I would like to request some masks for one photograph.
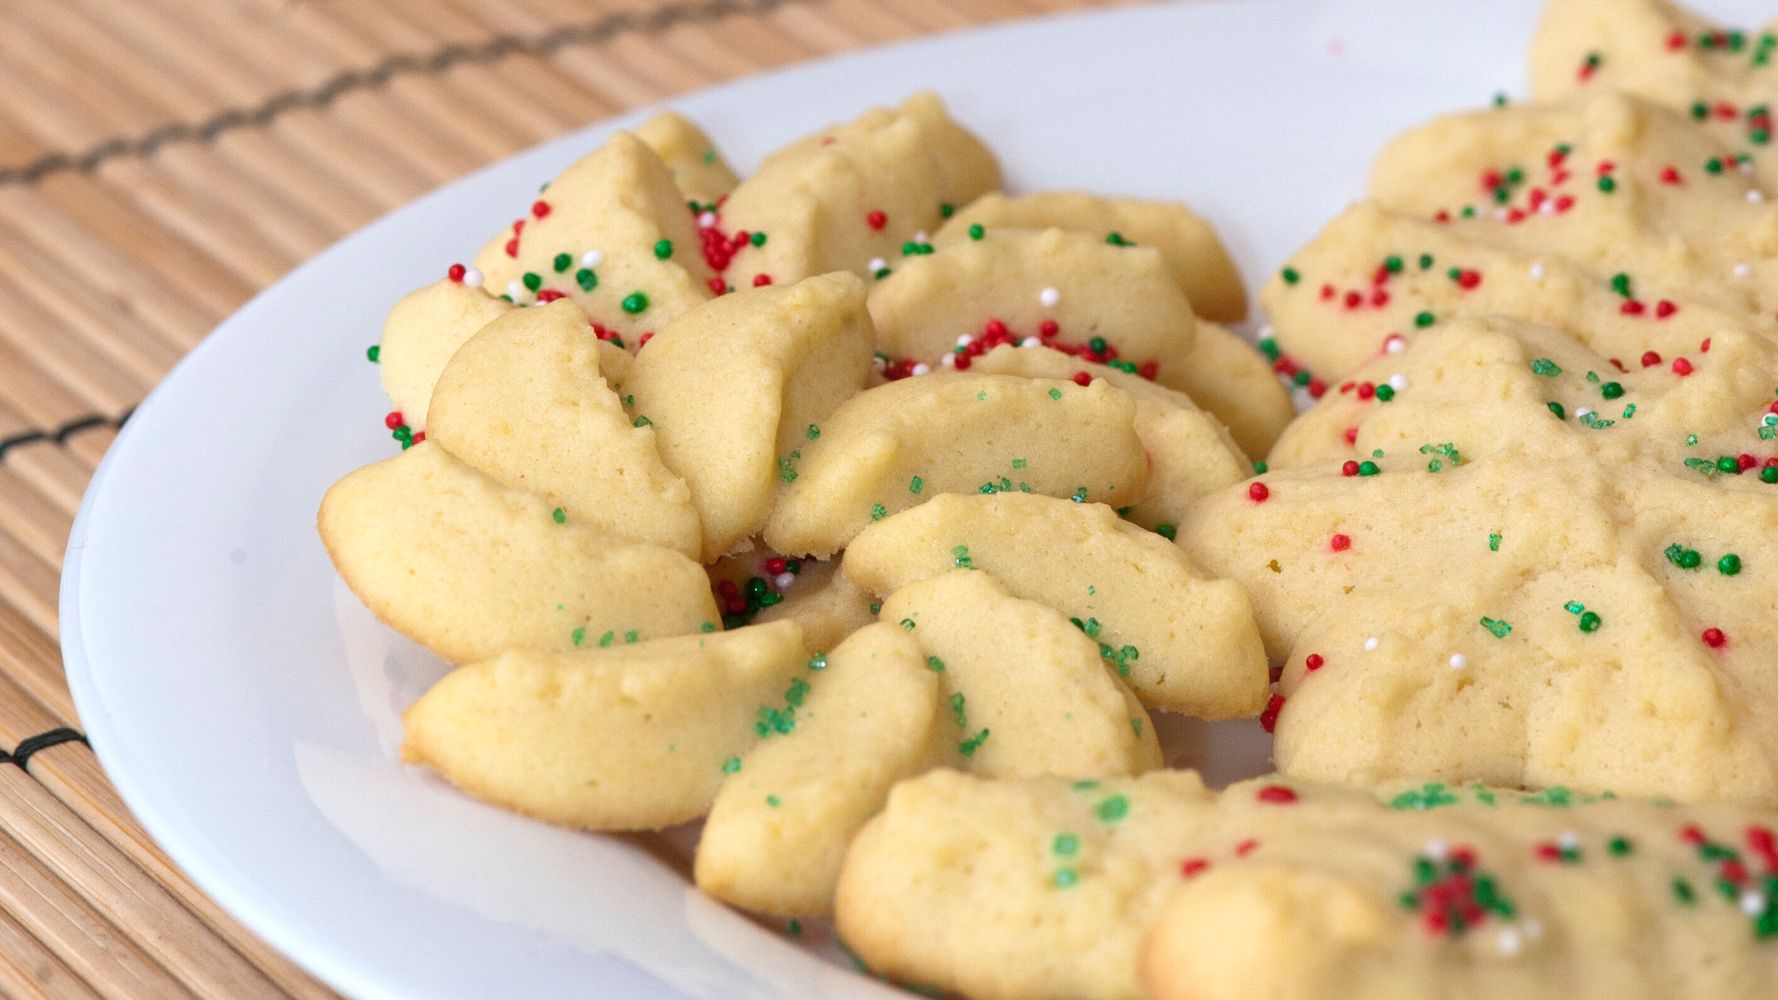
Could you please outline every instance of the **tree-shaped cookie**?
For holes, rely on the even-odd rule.
[[[673,110],[657,113],[637,127],[634,134],[660,157],[679,191],[701,211],[707,207],[713,207],[735,188],[740,180],[708,136],[696,123]]]
[[[1773,58],[1778,55],[1778,22],[1743,29],[1715,24],[1666,0],[1619,0],[1604,4],[1586,0],[1549,0],[1531,42],[1528,61],[1533,93],[1547,100],[1605,89],[1620,90],[1668,105],[1711,131],[1727,164],[1757,173],[1768,184],[1778,180],[1768,153],[1773,140],[1771,106],[1778,93],[1772,82]]]
[[[543,189],[525,214],[476,254],[473,279],[493,294],[523,305],[568,297],[577,301],[594,321],[632,346],[646,333],[712,296],[713,272],[702,254],[693,215],[658,154],[630,133],[618,132],[596,151],[567,168]]]
[[[1202,567],[1246,585],[1273,658],[1289,660],[1268,717],[1277,722],[1276,760],[1289,774],[1361,782],[1414,775],[1525,786],[1559,785],[1681,798],[1778,802],[1778,734],[1769,723],[1775,690],[1768,667],[1778,636],[1761,580],[1778,564],[1778,412],[1778,347],[1732,329],[1718,335],[1682,374],[1664,367],[1624,371],[1553,331],[1496,320],[1456,323],[1357,371],[1295,425],[1279,446],[1274,471],[1194,505],[1180,529],[1180,542]]]

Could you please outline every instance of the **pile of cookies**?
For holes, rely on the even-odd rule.
[[[341,577],[381,619],[458,666],[409,710],[403,754],[470,794],[536,818],[595,831],[657,830],[701,820],[694,875],[704,892],[788,925],[828,916],[864,968],[901,985],[977,998],[1758,997],[1778,981],[1778,672],[1778,435],[1778,219],[1765,191],[1778,33],[1725,32],[1657,0],[1552,0],[1532,50],[1536,102],[1447,117],[1401,136],[1379,155],[1368,194],[1277,270],[1261,294],[1270,323],[1256,352],[1226,327],[1247,312],[1240,278],[1211,228],[1182,205],[1066,192],[1005,195],[994,156],[929,94],[793,142],[740,181],[693,123],[663,114],[565,170],[469,263],[397,303],[376,349],[400,455],[349,474],[327,493],[318,524]],[[1274,734],[1278,774],[1213,792],[1192,771],[1170,770],[1154,713],[1258,721]]]

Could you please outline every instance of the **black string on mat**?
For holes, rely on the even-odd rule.
[[[88,744],[85,735],[71,728],[60,727],[27,738],[19,743],[10,753],[0,752],[0,763],[9,763],[17,765],[22,769],[26,767],[30,758],[40,751],[56,746],[73,742]]]
[[[487,64],[514,54],[545,56],[566,47],[603,43],[624,35],[657,35],[677,26],[712,21],[735,15],[760,15],[791,4],[814,3],[821,0],[706,0],[672,3],[647,11],[619,11],[591,21],[564,26],[544,33],[500,35],[476,44],[451,44],[428,54],[405,53],[392,55],[367,68],[346,70],[314,87],[282,92],[253,107],[226,109],[202,121],[166,123],[136,137],[109,137],[81,153],[53,152],[16,167],[0,167],[0,189],[37,183],[47,176],[67,172],[90,173],[110,160],[146,158],[167,144],[211,142],[226,132],[265,126],[284,114],[301,109],[323,109],[343,94],[382,87],[396,77],[437,75],[461,64]]]
[[[36,443],[51,442],[64,447],[71,437],[84,431],[102,427],[121,428],[134,412],[134,406],[115,417],[98,414],[89,414],[74,418],[54,428],[33,428],[0,439],[0,461],[13,449]]]

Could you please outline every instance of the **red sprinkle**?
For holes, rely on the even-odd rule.
[[[393,430],[403,425],[405,422],[403,415],[400,411],[390,411],[385,418],[385,425],[388,429]]]
[[[1235,854],[1240,857],[1244,857],[1250,854],[1259,847],[1259,840],[1250,838],[1239,843],[1235,848]]]
[[[540,304],[546,304],[565,297],[564,293],[558,290],[552,289],[542,289],[536,295],[536,301]]]
[[[1316,671],[1324,665],[1325,661],[1323,657],[1317,653],[1310,653],[1305,660],[1305,669],[1310,672]]]
[[[761,273],[754,276],[752,283],[754,287],[759,287],[768,286],[773,283],[770,275]]]
[[[1687,40],[1686,35],[1682,32],[1675,31],[1668,36],[1666,43],[1668,50],[1677,52],[1685,48]]]
[[[1291,788],[1281,785],[1265,785],[1256,792],[1256,801],[1272,804],[1290,804],[1298,801],[1298,796]]]
[[[1695,824],[1688,824],[1679,831],[1681,841],[1693,846],[1699,846],[1706,842],[1707,838],[1701,828]]]
[[[713,276],[708,280],[707,284],[713,295],[722,295],[727,289],[726,282],[720,276]]]
[[[1657,352],[1650,350],[1643,353],[1640,360],[1642,367],[1646,368],[1659,365],[1663,360],[1661,355]]]
[[[1712,648],[1720,648],[1726,644],[1727,636],[1719,627],[1705,628],[1701,635],[1702,642]]]
[[[880,231],[885,228],[887,221],[886,213],[880,210],[873,210],[867,214],[866,220],[871,229]]]
[[[1349,426],[1344,433],[1344,438],[1349,446],[1355,446],[1358,433],[1358,428],[1355,426]]]
[[[1675,167],[1670,165],[1663,168],[1658,176],[1661,182],[1672,185],[1676,185],[1681,183],[1681,176]]]
[[[466,273],[466,269],[464,265],[460,263],[454,263],[447,269],[447,276],[450,281],[458,283],[462,282]]]
[[[538,200],[532,205],[531,210],[533,216],[540,220],[547,217],[551,211],[551,206],[546,201]]]
[[[1209,861],[1202,858],[1189,858],[1181,862],[1180,870],[1182,877],[1189,879],[1201,873],[1210,867]]]
[[[1084,387],[1090,385],[1091,377],[1087,371],[1079,371],[1072,376],[1072,379],[1076,384]]]
[[[1265,732],[1269,733],[1273,732],[1281,709],[1285,703],[1285,697],[1280,694],[1272,694],[1265,708],[1260,715],[1260,722]]]
[[[1620,313],[1627,315],[1640,315],[1644,313],[1646,307],[1640,300],[1630,299],[1622,303],[1620,307]]]
[[[1678,311],[1678,306],[1669,300],[1663,299],[1656,303],[1655,314],[1658,319],[1665,319],[1673,315]]]
[[[1476,287],[1480,284],[1482,277],[1480,273],[1474,270],[1465,270],[1459,273],[1457,280],[1459,287],[1465,290],[1469,290]]]
[[[414,434],[411,440],[412,444],[416,445],[423,442],[426,438],[426,435],[424,431],[419,431]]]
[[[1692,364],[1685,357],[1675,358],[1671,365],[1671,370],[1675,375],[1683,377],[1692,373],[1694,369]]]
[[[1346,460],[1341,467],[1341,472],[1343,476],[1350,477],[1357,476],[1359,472],[1359,463],[1355,460]]]
[[[1248,488],[1248,496],[1257,503],[1266,501],[1269,496],[1269,489],[1264,483],[1258,482],[1254,482]]]
[[[1335,533],[1330,540],[1330,547],[1332,551],[1337,552],[1345,551],[1351,547],[1351,539],[1348,535],[1341,533]]]

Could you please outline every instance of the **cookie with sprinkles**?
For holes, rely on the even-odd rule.
[[[701,832],[694,872],[698,887],[718,898],[754,912],[803,917],[829,915],[843,855],[856,830],[880,810],[894,782],[928,770],[953,738],[951,711],[940,708],[939,674],[931,669],[907,630],[885,621],[859,630],[828,653],[815,653],[802,695],[793,706],[794,727],[766,738],[740,758],[740,767],[724,781]]]
[[[823,436],[831,414],[864,388],[871,370],[872,332],[862,279],[839,271],[788,285],[750,288],[694,308],[661,329],[640,351],[625,385],[635,423],[651,425],[667,465],[688,483],[702,523],[704,559],[713,559],[741,547],[764,526],[778,494],[794,485]]]
[[[335,567],[348,586],[381,620],[455,664],[484,659],[511,649],[567,650],[610,632],[651,638],[695,632],[718,619],[705,572],[695,561],[671,549],[628,541],[592,523],[568,518],[562,508],[529,491],[510,488],[463,463],[432,442],[422,442],[394,457],[352,472],[329,489],[321,505],[317,526]]]
[[[1249,477],[1252,465],[1221,422],[1196,404],[1189,395],[1112,366],[1084,360],[1061,351],[1039,347],[1027,348],[1005,344],[993,347],[973,360],[970,371],[1081,382],[1101,378],[1130,394],[1135,403],[1135,430],[1151,460],[1147,488],[1141,501],[1124,509],[1122,515],[1136,525],[1171,534],[1190,503],[1200,496]]]
[[[1101,380],[1082,386],[1076,382],[951,372],[895,381],[866,390],[841,404],[820,428],[820,436],[803,447],[795,478],[783,486],[764,529],[765,542],[776,551],[825,558],[840,550],[870,523],[944,493],[978,493],[984,483],[1006,481],[1004,489],[1120,505],[1139,502],[1145,491],[1149,464],[1134,425],[1136,404],[1129,394]],[[1014,458],[1024,459],[1024,467],[1012,467]]]
[[[1714,135],[1727,168],[1755,173],[1767,185],[1778,184],[1778,164],[1767,154],[1773,141],[1771,107],[1778,99],[1772,61],[1778,49],[1778,22],[1745,30],[1716,24],[1666,0],[1618,0],[1609,4],[1585,0],[1548,0],[1530,46],[1529,68],[1533,94],[1547,100],[1604,89],[1622,90],[1664,104],[1686,115]]]
[[[1752,178],[1737,170],[1721,170],[1721,143],[1679,113],[1637,97],[1603,89],[1569,99],[1446,116],[1396,137],[1377,157],[1370,180],[1370,195],[1383,206],[1446,221],[1478,242],[1602,265],[1632,281],[1623,305],[1655,319],[1661,300],[1680,310],[1695,302],[1769,321],[1778,307],[1771,239],[1778,230],[1778,210]]]
[[[834,649],[848,636],[876,620],[877,600],[839,572],[839,562],[789,558],[756,552],[734,557],[758,566],[758,575],[747,577],[734,593],[718,593],[718,601],[727,618],[738,607],[743,611],[756,599],[761,605],[752,620],[763,623],[786,618],[793,620],[802,628],[809,645],[816,649]]]
[[[931,250],[928,237],[951,211],[1000,186],[1001,174],[994,156],[981,141],[953,119],[937,95],[921,91],[894,108],[874,108],[853,121],[810,135],[768,156],[757,171],[734,190],[710,225],[731,238],[715,255],[731,287],[793,282],[812,275],[847,269],[864,276],[896,264],[877,263]]]
[[[1590,798],[1557,788],[1534,794],[1426,782],[1367,791],[1266,777],[1211,793],[1193,771],[1156,771],[1135,779],[993,781],[938,770],[895,787],[884,812],[859,833],[841,874],[837,910],[840,935],[874,969],[969,996],[1001,1000],[1291,997],[1295,998],[1547,996],[1648,999],[1756,996],[1778,971],[1778,866],[1769,814],[1727,804],[1680,807],[1633,799]]]
[[[405,425],[414,433],[424,433],[435,384],[457,349],[487,324],[514,308],[511,304],[486,293],[480,273],[455,264],[447,278],[409,293],[396,303],[389,314],[376,350],[381,382],[400,425]]]
[[[598,325],[633,347],[641,336],[711,297],[714,273],[699,251],[699,236],[685,199],[657,154],[636,136],[618,131],[596,151],[570,166],[544,187],[524,213],[477,254],[474,265],[488,291],[521,306],[573,298]]]
[[[1058,776],[1085,778],[1133,775],[1161,766],[1158,741],[1148,715],[1114,667],[1101,657],[1099,643],[1048,605],[1014,596],[987,573],[957,569],[903,586],[884,600],[878,618],[907,630],[940,680],[940,693],[949,709],[940,763],[990,777]]]
[[[1394,351],[1428,330],[1457,319],[1498,315],[1559,328],[1609,358],[1630,366],[1649,356],[1668,359],[1695,354],[1699,344],[1722,330],[1747,329],[1778,339],[1778,320],[1752,314],[1745,296],[1706,297],[1707,288],[1670,285],[1659,270],[1631,273],[1591,256],[1567,255],[1554,245],[1535,249],[1494,238],[1507,227],[1490,220],[1437,221],[1364,201],[1334,219],[1270,279],[1260,295],[1273,327],[1262,347],[1318,373],[1323,388],[1368,359]]]
[[[764,713],[790,713],[785,691],[805,691],[809,652],[795,623],[781,622],[731,631],[639,640],[635,630],[609,630],[568,651],[515,651],[461,667],[443,678],[404,713],[403,761],[426,765],[466,793],[537,819],[595,831],[659,829],[697,818],[708,810],[724,777],[763,736],[756,728]]]
[[[1248,399],[1198,398],[1201,374],[1194,357],[1199,321],[1175,281],[1167,258],[1156,247],[1108,245],[1103,239],[1077,230],[992,230],[903,262],[871,289],[870,306],[881,349],[902,367],[917,363],[933,368],[967,369],[977,355],[1001,343],[1041,345],[1115,367],[1190,394],[1226,424],[1245,449],[1263,452],[1290,414],[1287,396],[1272,377],[1261,374],[1257,384],[1266,390]],[[1249,351],[1256,371],[1265,371],[1258,356]]]
[[[451,358],[435,390],[429,423],[430,438],[459,459],[508,486],[534,492],[567,517],[625,538],[668,547],[697,558],[703,538],[690,490],[663,462],[652,426],[636,424],[621,400],[622,385],[602,368],[601,344],[576,304],[564,301],[530,309],[512,310],[477,333]],[[607,347],[617,357],[629,360],[625,351]]]
[[[1108,197],[1080,191],[1044,191],[1016,197],[993,191],[962,207],[933,235],[935,248],[982,237],[985,232],[1006,229],[1040,230],[1053,228],[1084,232],[1115,246],[1147,246],[1158,250],[1165,258],[1174,279],[1199,316],[1219,322],[1236,322],[1245,318],[1247,310],[1246,292],[1235,264],[1210,223],[1180,202],[1122,197]]]
[[[699,211],[715,206],[739,184],[739,178],[720,153],[711,139],[695,122],[674,111],[668,110],[654,115],[635,129],[634,136],[653,149],[666,167],[677,188]]]
[[[1233,582],[1207,579],[1169,539],[1121,520],[1108,506],[998,490],[985,494],[940,496],[866,527],[848,546],[843,563],[845,576],[881,596],[960,567],[988,573],[1014,595],[1046,604],[1069,618],[1099,649],[1101,656],[1147,705],[1207,718],[1251,717],[1261,710],[1267,698],[1267,661],[1245,593]]]
[[[1778,561],[1778,345],[1747,333],[1723,332],[1682,365],[1655,364],[1626,372],[1557,332],[1499,319],[1453,323],[1355,371],[1286,433],[1269,473],[1195,504],[1180,529],[1180,542],[1200,566],[1247,586],[1268,650],[1288,665],[1264,720],[1276,726],[1275,758],[1287,774],[1360,783],[1414,775],[1524,786],[1559,784],[1696,801],[1712,798],[1778,804],[1778,745],[1770,667],[1778,637],[1758,568]]]

